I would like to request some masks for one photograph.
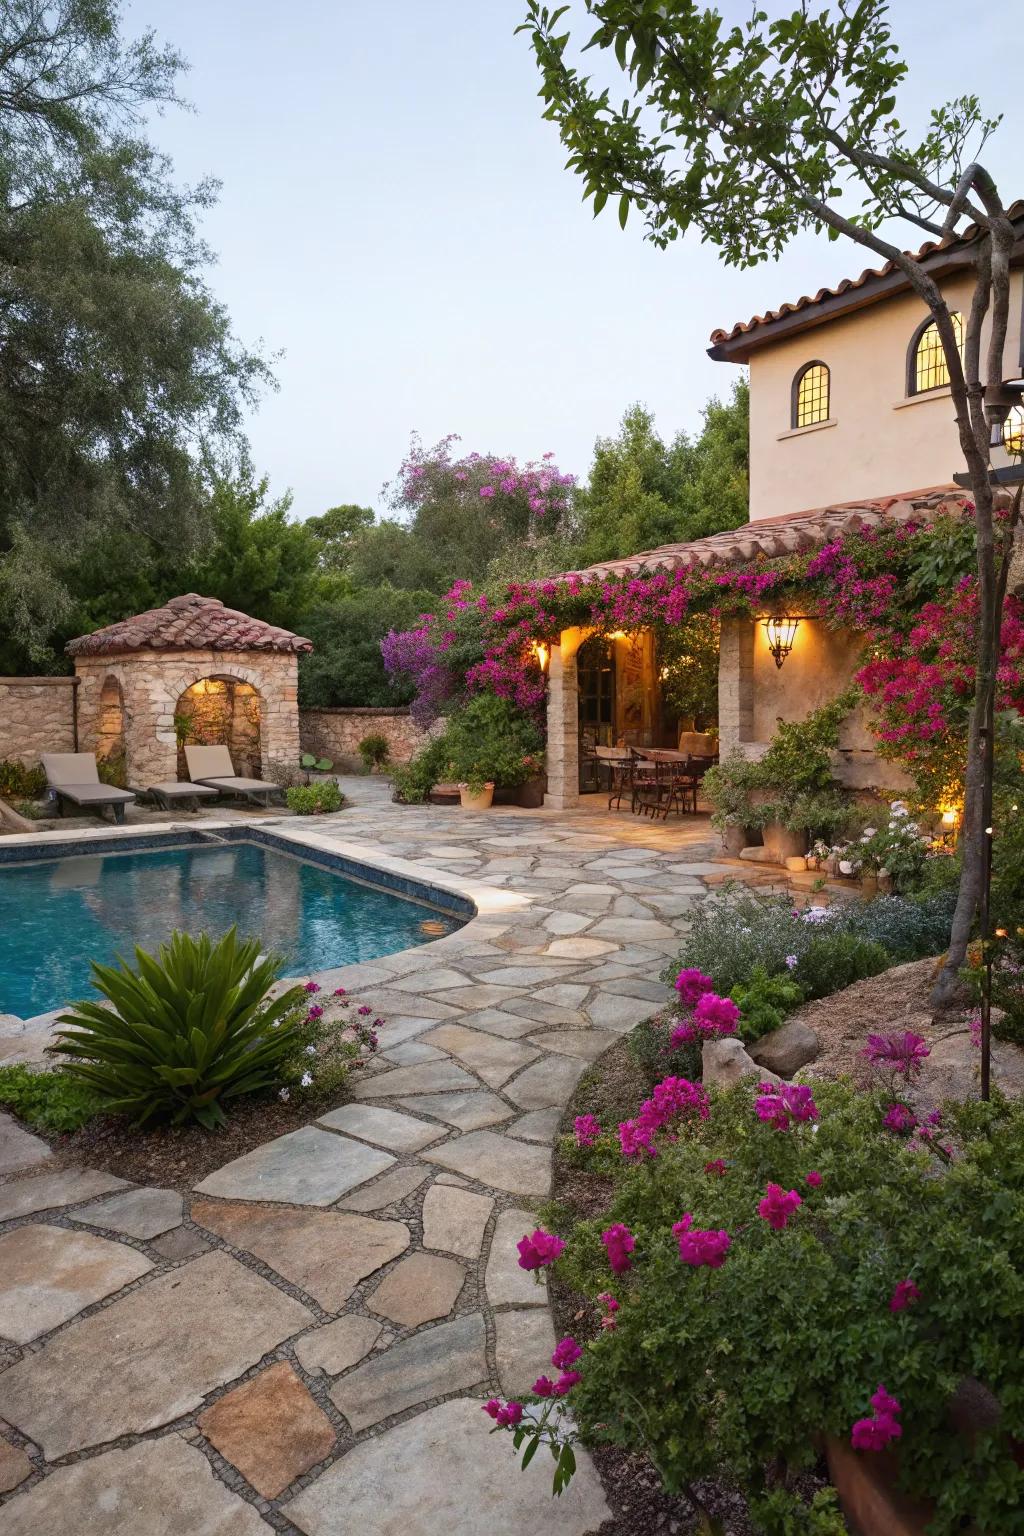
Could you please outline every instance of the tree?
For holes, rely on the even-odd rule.
[[[374,513],[372,509],[354,504],[343,504],[328,509],[324,514],[306,519],[304,526],[317,539],[320,549],[320,562],[325,570],[347,571],[354,550],[358,545],[360,536],[374,525]]]
[[[436,594],[426,591],[399,591],[385,584],[352,592],[317,607],[304,618],[303,631],[314,643],[314,653],[300,657],[299,672],[300,703],[305,707],[358,706],[399,706],[411,703],[414,691],[411,685],[392,683],[385,670],[380,646],[390,630],[403,631],[412,628],[419,616],[436,604]]]
[[[986,870],[990,855],[995,674],[1009,556],[1021,497],[995,537],[989,458],[990,429],[1004,420],[1013,398],[1004,387],[1003,360],[1009,309],[1009,264],[1016,233],[992,177],[975,157],[999,122],[984,117],[976,96],[965,96],[933,110],[927,133],[914,143],[895,114],[898,91],[908,69],[892,39],[885,0],[845,0],[817,14],[805,3],[775,19],[756,7],[744,23],[726,24],[719,13],[688,0],[584,0],[596,26],[588,45],[611,54],[626,82],[627,98],[620,108],[565,58],[571,33],[557,31],[564,12],[528,0],[525,23],[541,71],[545,116],[557,123],[573,170],[582,177],[596,214],[614,197],[623,227],[632,207],[643,215],[648,237],[662,248],[694,227],[733,265],[750,266],[778,255],[796,233],[810,228],[854,243],[897,268],[931,313],[944,349],[961,448],[976,509],[977,570],[980,598],[975,691],[969,734],[962,841],[963,869],[949,955],[935,995],[937,1004],[949,999],[979,910],[987,940]],[[970,220],[976,229],[965,249],[973,264],[974,292],[961,353],[949,309],[926,262],[902,249],[907,233],[932,242],[966,234]],[[984,1020],[983,1092],[987,1092],[988,1028]]]
[[[186,191],[174,186],[168,162],[136,131],[143,113],[177,100],[176,83],[183,61],[147,34],[133,44],[120,38],[117,0],[10,0],[0,11],[0,615],[7,645],[38,664],[57,665],[46,638],[70,619],[73,599],[61,573],[77,549],[104,537],[144,541],[176,560],[199,543],[205,493],[199,447],[238,441],[242,409],[271,378],[263,360],[234,341],[226,313],[210,294],[200,274],[211,256],[196,232],[195,218],[214,198],[211,182]]]
[[[637,403],[625,412],[617,438],[598,438],[588,485],[577,494],[584,564],[621,557],[662,544],[692,539],[736,526],[746,520],[748,505],[748,389],[745,379],[734,384],[732,399],[724,404],[713,398],[703,410],[704,428],[695,439],[680,432],[668,447],[655,430],[652,414]]]

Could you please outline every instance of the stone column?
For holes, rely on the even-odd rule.
[[[721,755],[744,751],[744,745],[753,740],[753,684],[754,622],[741,619],[722,619],[720,631],[719,687],[719,726]]]
[[[579,756],[577,666],[577,652],[585,631],[575,628],[562,631],[559,644],[552,647],[549,674],[547,712],[547,791],[544,807],[561,810],[572,808],[579,804]]]

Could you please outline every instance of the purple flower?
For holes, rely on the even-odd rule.
[[[883,1127],[897,1134],[908,1135],[913,1131],[917,1123],[915,1117],[908,1107],[900,1103],[894,1103],[889,1105],[883,1120]]]
[[[789,1130],[793,1122],[805,1122],[817,1119],[818,1113],[811,1088],[803,1084],[785,1083],[778,1086],[763,1083],[759,1086],[755,1109],[759,1119],[773,1128],[784,1131]]]
[[[796,1190],[785,1191],[776,1183],[769,1182],[766,1187],[766,1196],[758,1203],[758,1214],[775,1230],[782,1230],[787,1226],[789,1218],[803,1202],[801,1197]]]
[[[556,1390],[554,1382],[547,1375],[541,1375],[534,1383],[531,1390],[534,1395],[544,1398],[549,1398],[555,1395]]]
[[[815,1170],[811,1170],[805,1176],[805,1181],[808,1186],[814,1188],[819,1188],[822,1182],[822,1177],[821,1173]]]
[[[357,1009],[357,1013],[361,1016],[368,1016],[371,1014],[372,1010],[370,1006],[363,1004]]]
[[[740,1011],[737,1005],[729,998],[722,997],[712,992],[706,992],[698,1000],[694,1008],[692,1017],[694,1025],[702,1034],[724,1036],[733,1033],[740,1017]]]
[[[320,1019],[323,1015],[324,1010],[322,1006],[318,1005],[313,1005],[307,1011],[307,1022],[315,1022]]]
[[[705,1163],[704,1168],[704,1173],[720,1177],[725,1175],[727,1171],[727,1166],[725,1162],[722,1158],[718,1158]]]
[[[677,1239],[680,1258],[682,1262],[694,1267],[721,1268],[728,1250],[731,1245],[731,1238],[725,1230],[697,1229],[692,1227],[693,1215],[688,1212],[671,1229]]]
[[[555,1384],[554,1391],[556,1396],[564,1396],[582,1379],[580,1373],[576,1371],[569,1371],[563,1373]]]
[[[482,1405],[482,1411],[488,1414],[491,1418],[496,1420],[502,1405],[499,1399],[491,1398]]]
[[[320,992],[321,988],[315,981],[309,981],[304,984],[303,990],[308,994],[312,995]]]
[[[902,1311],[920,1299],[921,1293],[918,1287],[908,1277],[897,1283],[889,1302],[889,1310],[894,1313]]]
[[[496,1417],[496,1423],[502,1427],[517,1426],[523,1418],[523,1407],[519,1402],[509,1401],[503,1408],[499,1408]]]
[[[346,996],[347,989],[343,987],[334,988],[333,996],[338,997],[342,997]]]
[[[635,1240],[628,1227],[622,1223],[615,1223],[600,1235],[605,1246],[610,1266],[615,1274],[623,1273],[632,1267],[632,1261],[629,1256],[635,1248]]]
[[[575,1364],[582,1356],[583,1351],[574,1338],[568,1336],[559,1342],[551,1356],[551,1363],[560,1371],[566,1370]]]
[[[930,1049],[921,1036],[909,1030],[882,1035],[873,1034],[868,1036],[863,1055],[876,1067],[887,1066],[907,1079],[919,1073],[925,1059],[930,1053]]]
[[[537,1270],[552,1265],[560,1256],[566,1247],[564,1240],[554,1234],[549,1234],[538,1228],[529,1236],[524,1236],[516,1246],[520,1255],[518,1262],[520,1268],[527,1270]]]
[[[880,1414],[884,1414],[895,1417],[901,1413],[901,1405],[899,1401],[889,1394],[883,1384],[879,1383],[876,1391],[870,1399],[871,1406]]]
[[[895,1418],[884,1414],[869,1418],[863,1418],[853,1424],[851,1432],[851,1444],[855,1450],[881,1451],[902,1434],[902,1428]]]
[[[798,965],[798,957],[794,954],[790,954],[785,957],[785,963],[788,969],[792,970]]]
[[[689,968],[681,971],[675,980],[675,987],[684,1005],[692,1009],[704,994],[713,991],[713,979],[705,975],[699,969]]]
[[[593,1113],[575,1117],[574,1124],[574,1130],[577,1146],[582,1147],[590,1147],[601,1137],[601,1127]]]
[[[495,488],[492,486],[484,486],[480,488],[479,495],[483,498],[492,498],[495,494]]]

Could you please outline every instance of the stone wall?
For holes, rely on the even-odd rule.
[[[370,734],[381,734],[389,741],[392,762],[408,762],[429,739],[429,734],[413,721],[407,708],[343,707],[301,709],[299,717],[301,750],[331,759],[338,772],[351,771],[363,766],[358,751],[358,741]]]
[[[79,743],[81,751],[112,750],[111,697],[120,687],[122,706],[122,732],[128,784],[141,789],[177,777],[177,743],[174,718],[181,696],[202,678],[227,678],[249,683],[259,697],[261,773],[270,778],[274,767],[296,769],[300,753],[296,654],[287,652],[194,650],[177,652],[144,650],[127,656],[77,656],[76,671],[79,681]]]
[[[15,759],[27,766],[37,766],[43,752],[71,752],[75,750],[74,711],[75,679],[67,676],[0,678],[0,759]]]

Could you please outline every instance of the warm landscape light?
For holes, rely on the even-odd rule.
[[[798,617],[783,614],[771,616],[763,620],[769,650],[773,657],[778,668],[782,667],[784,661],[792,650],[796,631],[800,621]]]
[[[943,825],[951,827],[955,825],[957,821],[957,813],[955,809],[947,809],[942,812],[941,820]]]
[[[606,638],[610,640],[621,640],[626,638],[626,631],[619,629],[608,634]]]
[[[546,671],[550,654],[548,646],[542,642],[534,642],[532,647],[542,673]]]

